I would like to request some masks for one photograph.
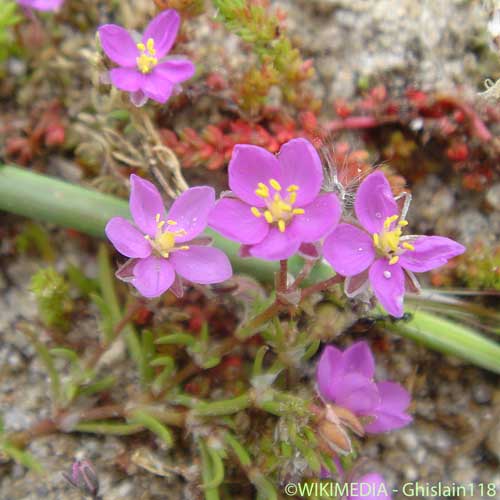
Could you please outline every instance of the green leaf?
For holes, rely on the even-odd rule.
[[[41,465],[29,452],[19,449],[7,442],[5,442],[0,445],[0,449],[13,460],[18,463],[31,470],[32,470],[38,474],[43,474],[43,468]]]
[[[174,345],[176,344],[188,346],[192,346],[196,343],[196,339],[190,335],[185,333],[175,333],[164,336],[160,337],[155,340],[155,344],[162,345]]]
[[[134,411],[130,419],[129,419],[131,423],[139,424],[143,426],[158,436],[169,448],[173,446],[173,437],[171,431],[165,426],[160,422],[152,416],[142,410],[138,410]]]

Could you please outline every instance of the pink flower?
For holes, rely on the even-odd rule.
[[[358,189],[354,206],[357,219],[364,229],[348,224],[340,224],[324,242],[324,256],[338,274],[348,277],[345,284],[346,295],[352,297],[362,292],[370,284],[378,300],[388,313],[396,317],[403,317],[403,299],[406,288],[418,292],[418,283],[412,272],[425,272],[443,265],[450,259],[464,252],[465,248],[458,243],[448,238],[436,236],[402,236],[403,229],[408,223],[399,212],[398,205],[392,194],[389,183],[382,172],[378,171],[367,176]]]
[[[357,416],[368,422],[363,429],[369,433],[380,433],[403,427],[409,424],[412,419],[406,412],[410,402],[410,397],[407,391],[399,384],[387,381],[379,382],[374,382],[375,365],[373,356],[367,342],[357,342],[343,352],[332,346],[327,346],[321,356],[316,373],[318,391],[325,400],[347,409]]]
[[[119,26],[110,24],[101,26],[98,31],[103,49],[107,56],[120,67],[112,69],[109,73],[112,84],[120,90],[131,92],[131,101],[139,106],[144,104],[149,98],[163,104],[168,100],[176,86],[194,75],[195,69],[192,62],[183,58],[163,60],[174,44],[180,24],[180,15],[174,10],[170,9],[162,12],[152,20],[146,29],[139,43],[135,43],[128,31]]]
[[[166,215],[161,195],[153,184],[135,175],[131,175],[130,209],[135,225],[121,217],[114,217],[106,225],[106,235],[120,253],[132,259],[118,272],[118,277],[131,282],[142,295],[149,298],[158,297],[173,285],[177,274],[191,282],[203,284],[210,284],[224,281],[232,275],[231,265],[227,257],[221,250],[197,244],[197,240],[191,241],[205,230],[207,223],[207,217],[215,202],[215,194],[213,188],[205,186],[190,188],[178,197]]]
[[[341,212],[340,203],[334,194],[320,194],[323,178],[323,172],[320,158],[311,143],[304,139],[295,139],[284,144],[277,157],[259,146],[239,144],[235,146],[229,166],[229,185],[234,195],[225,197],[218,201],[209,218],[209,225],[226,237],[245,245],[247,253],[252,256],[268,260],[279,260],[286,259],[296,253],[302,243],[316,242],[330,232],[337,225]]]
[[[61,6],[65,0],[17,0],[18,4],[24,7],[42,11],[54,11],[58,10]]]

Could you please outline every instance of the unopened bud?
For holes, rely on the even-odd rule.
[[[65,479],[72,485],[84,493],[84,494],[91,495],[93,499],[98,499],[99,487],[99,479],[91,463],[87,460],[78,460],[73,463],[71,471],[71,475],[64,472],[62,474]]]

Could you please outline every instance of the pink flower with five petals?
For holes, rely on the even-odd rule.
[[[345,285],[346,294],[351,297],[363,292],[370,283],[378,300],[387,312],[396,317],[403,317],[403,301],[406,288],[414,291],[418,290],[418,283],[412,272],[425,272],[443,265],[449,260],[465,251],[465,247],[449,238],[434,236],[411,235],[403,236],[403,229],[408,223],[402,216],[385,175],[378,171],[367,176],[357,191],[354,207],[357,218],[363,228],[348,224],[341,224],[326,238],[323,248],[324,256],[337,273],[347,277]]]
[[[105,229],[107,237],[121,254],[132,259],[117,273],[118,277],[132,283],[141,294],[148,298],[158,297],[172,286],[179,290],[178,276],[195,283],[204,284],[218,283],[229,279],[232,274],[231,265],[227,257],[221,250],[200,244],[198,237],[206,228],[208,215],[215,203],[215,191],[210,187],[205,186],[189,188],[176,199],[167,214],[160,194],[153,184],[135,175],[131,175],[130,210],[135,224],[121,217],[114,217],[107,224]]]
[[[175,41],[180,24],[180,16],[175,10],[170,9],[162,12],[153,19],[147,27],[139,43],[135,42],[129,32],[120,26],[109,24],[101,26],[98,31],[103,49],[107,56],[120,67],[109,70],[109,76],[112,84],[121,90],[130,92],[132,102],[138,106],[143,105],[149,98],[163,104],[168,100],[174,89],[182,82],[192,77],[196,71],[192,62],[186,59],[163,59],[171,49]]]
[[[320,194],[323,180],[323,171],[321,161],[313,145],[305,139],[293,139],[282,146],[278,155],[274,155],[259,146],[239,144],[235,146],[229,166],[229,184],[232,194],[219,200],[209,219],[209,225],[227,238],[242,243],[246,252],[251,256],[267,260],[280,260],[289,258],[300,249],[301,244],[316,242],[333,230],[340,218],[341,208],[337,197],[332,193]]]

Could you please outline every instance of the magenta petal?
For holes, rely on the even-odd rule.
[[[264,199],[258,196],[254,193],[260,183],[268,184],[269,180],[273,178],[280,181],[281,172],[279,163],[275,156],[259,146],[238,144],[234,147],[228,170],[230,189],[240,198],[248,204],[258,207],[265,207]]]
[[[368,270],[364,270],[364,271],[356,275],[350,276],[345,279],[344,287],[344,291],[347,297],[353,298],[362,293],[367,289],[369,285],[369,281]]]
[[[271,227],[266,237],[261,242],[251,246],[249,252],[251,256],[270,261],[287,259],[297,252],[300,246],[300,241],[295,238],[291,238],[287,231],[282,233],[275,227]]]
[[[326,346],[321,355],[317,368],[316,377],[319,391],[322,397],[333,402],[334,400],[334,394],[332,390],[334,386],[334,381],[339,378],[342,362],[342,352],[333,346]]]
[[[407,250],[400,255],[399,264],[405,269],[415,272],[425,272],[443,265],[447,263],[449,259],[461,254],[466,250],[464,246],[446,237],[434,236],[421,236],[411,242],[415,249],[414,251]]]
[[[154,72],[160,74],[162,78],[169,81],[174,84],[181,83],[191,78],[195,73],[195,67],[192,61],[180,59],[173,59],[160,64],[155,67]]]
[[[207,225],[209,215],[215,204],[215,192],[213,188],[204,186],[190,188],[183,193],[174,201],[167,215],[167,219],[175,221],[176,225],[172,226],[172,231],[184,230],[186,234],[180,236],[176,236],[176,242],[184,242],[189,241],[203,232]]]
[[[143,35],[142,40],[145,45],[150,37],[154,40],[154,46],[156,53],[156,58],[161,59],[172,47],[175,41],[180,25],[180,16],[174,9],[168,9],[157,15],[148,25]]]
[[[281,181],[285,188],[290,185],[296,185],[300,188],[297,192],[296,206],[303,206],[312,202],[316,197],[320,191],[323,180],[323,171],[321,161],[317,152],[313,145],[305,139],[299,138],[291,140],[282,146],[278,156],[282,171]]]
[[[389,217],[399,213],[396,201],[395,201],[389,184],[385,176],[380,170],[367,176],[360,186],[357,192],[354,206],[358,220],[369,233],[377,233],[381,231],[385,220]]]
[[[157,223],[156,218],[159,213],[160,220],[165,220],[165,213],[163,201],[160,194],[155,186],[150,182],[134,174],[130,176],[131,189],[130,196],[130,210],[135,223],[145,234],[154,237],[157,231]]]
[[[334,401],[339,405],[349,410],[358,415],[371,415],[380,404],[380,397],[375,383],[371,380],[358,373],[353,372],[336,381],[333,390]]]
[[[136,67],[136,59],[139,54],[138,48],[127,30],[119,26],[111,24],[107,24],[100,27],[98,31],[102,47],[107,56],[118,65],[126,67]]]
[[[387,260],[382,258],[375,261],[370,268],[369,273],[370,283],[377,298],[380,303],[388,313],[395,317],[402,317],[404,312],[403,309],[403,301],[405,289],[405,282],[404,271],[398,264],[390,265]]]
[[[164,77],[161,72],[157,72],[155,68],[151,73],[144,75],[142,80],[141,89],[146,96],[151,99],[162,104],[164,104],[170,97],[174,88],[174,84]]]
[[[264,217],[257,218],[252,213],[249,205],[237,199],[231,198],[223,198],[217,202],[209,217],[209,225],[225,237],[243,244],[254,244],[263,240],[269,231],[269,224],[265,221]]]
[[[172,252],[169,259],[178,274],[187,280],[195,283],[206,284],[219,283],[229,279],[232,275],[232,267],[225,253],[217,248],[193,245],[187,250],[180,250]]]
[[[343,276],[353,276],[358,274],[368,268],[375,258],[375,251],[373,245],[372,238],[364,231],[356,227],[349,224],[340,224],[325,240],[323,248],[323,255],[337,273]]]
[[[367,343],[363,341],[355,343],[345,350],[342,357],[343,365],[343,372],[347,374],[353,372],[362,374],[365,378],[371,378],[374,376],[375,366],[373,355]]]
[[[389,489],[386,484],[383,477],[377,473],[369,473],[356,480],[357,487],[351,486],[350,490],[353,491],[351,495],[347,497],[347,500],[392,500],[392,497],[389,492]]]
[[[173,284],[175,277],[175,272],[173,267],[166,259],[153,256],[138,261],[134,268],[134,278],[132,283],[136,287],[140,294],[147,298],[153,298],[161,295]]]
[[[135,92],[139,90],[141,86],[142,82],[142,74],[135,68],[112,68],[109,73],[112,84],[117,88],[124,91]]]
[[[293,234],[302,241],[311,243],[317,241],[333,230],[339,221],[341,214],[341,209],[340,204],[335,194],[331,193],[318,196],[313,202],[303,207],[305,214],[295,215],[287,230]]]
[[[386,381],[377,384],[381,400],[379,407],[373,415],[376,419],[366,426],[367,432],[374,433],[385,432],[403,427],[407,425],[412,421],[412,417],[405,412],[410,403],[410,395],[400,384],[392,382]]]
[[[55,11],[59,9],[64,1],[65,0],[17,0],[18,4],[25,7],[30,8],[41,11]]]
[[[105,230],[106,235],[118,252],[127,257],[136,258],[143,258],[148,257],[151,253],[151,247],[149,243],[144,237],[144,235],[127,220],[121,217],[113,217],[107,224]]]

